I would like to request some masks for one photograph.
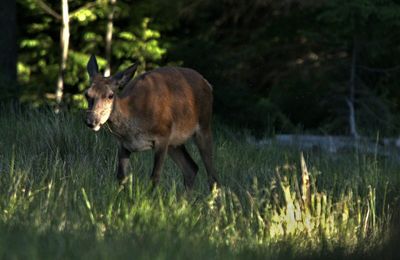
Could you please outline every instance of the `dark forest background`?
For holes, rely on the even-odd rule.
[[[0,101],[5,102],[13,101],[35,107],[50,106],[60,109],[78,110],[85,106],[82,92],[89,85],[86,64],[90,55],[95,53],[102,68],[110,68],[112,74],[136,61],[141,61],[140,72],[160,66],[173,65],[190,67],[199,71],[214,85],[216,118],[238,129],[248,129],[255,134],[265,134],[303,132],[325,134],[398,136],[400,122],[400,2],[395,0],[242,0],[102,0],[96,1],[68,0],[9,0],[0,2]]]

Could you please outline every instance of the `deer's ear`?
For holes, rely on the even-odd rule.
[[[98,74],[99,72],[99,70],[97,62],[95,55],[91,55],[91,56],[87,64],[87,69],[90,79],[92,80],[94,76]]]
[[[123,71],[117,73],[111,77],[112,81],[116,82],[115,83],[118,87],[122,87],[124,86],[131,80],[135,73],[139,64],[140,63],[135,63]]]

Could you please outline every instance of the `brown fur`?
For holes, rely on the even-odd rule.
[[[102,111],[101,105],[108,106],[111,102],[112,108],[107,119],[112,132],[120,142],[118,177],[121,181],[125,177],[130,153],[150,149],[155,149],[155,158],[152,176],[153,183],[158,183],[164,160],[168,153],[183,172],[185,185],[188,189],[192,187],[198,168],[184,147],[184,143],[190,138],[194,136],[202,158],[207,170],[210,187],[217,182],[215,171],[212,162],[212,137],[211,128],[212,106],[212,87],[199,73],[191,69],[170,67],[164,67],[140,75],[126,85],[119,95],[115,95],[110,100],[110,95],[117,89],[117,79],[112,77],[105,78],[96,73],[92,78],[92,85],[87,91],[87,96],[93,100],[93,107],[88,109],[87,124],[97,130],[105,119],[99,117],[108,113]],[[122,73],[122,79],[132,71]],[[88,65],[89,74],[91,66],[90,61]],[[120,79],[121,75],[116,78]]]

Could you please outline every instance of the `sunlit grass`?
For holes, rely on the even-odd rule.
[[[0,121],[0,257],[54,258],[59,257],[133,258],[233,258],[288,258],[356,255],[369,254],[374,250],[380,250],[387,239],[391,220],[399,201],[399,164],[392,158],[381,158],[374,155],[351,152],[344,154],[326,154],[322,152],[302,152],[292,148],[284,148],[273,145],[259,148],[246,143],[245,138],[231,139],[222,125],[216,127],[215,141],[216,163],[222,186],[209,192],[204,170],[195,147],[189,143],[189,149],[201,167],[193,192],[188,193],[183,189],[181,173],[171,161],[167,161],[159,188],[152,192],[149,188],[149,175],[152,164],[152,152],[145,152],[132,156],[130,175],[126,184],[120,187],[115,180],[116,146],[114,139],[103,129],[98,135],[86,129],[79,115],[54,115],[47,111],[1,113]]]

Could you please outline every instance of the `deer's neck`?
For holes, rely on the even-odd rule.
[[[115,97],[113,104],[113,106],[112,111],[108,120],[108,121],[113,132],[117,134],[122,135],[124,134],[124,129],[126,128],[126,124],[128,121],[127,119],[128,117],[126,109],[124,109],[123,105],[123,101],[120,97]]]

